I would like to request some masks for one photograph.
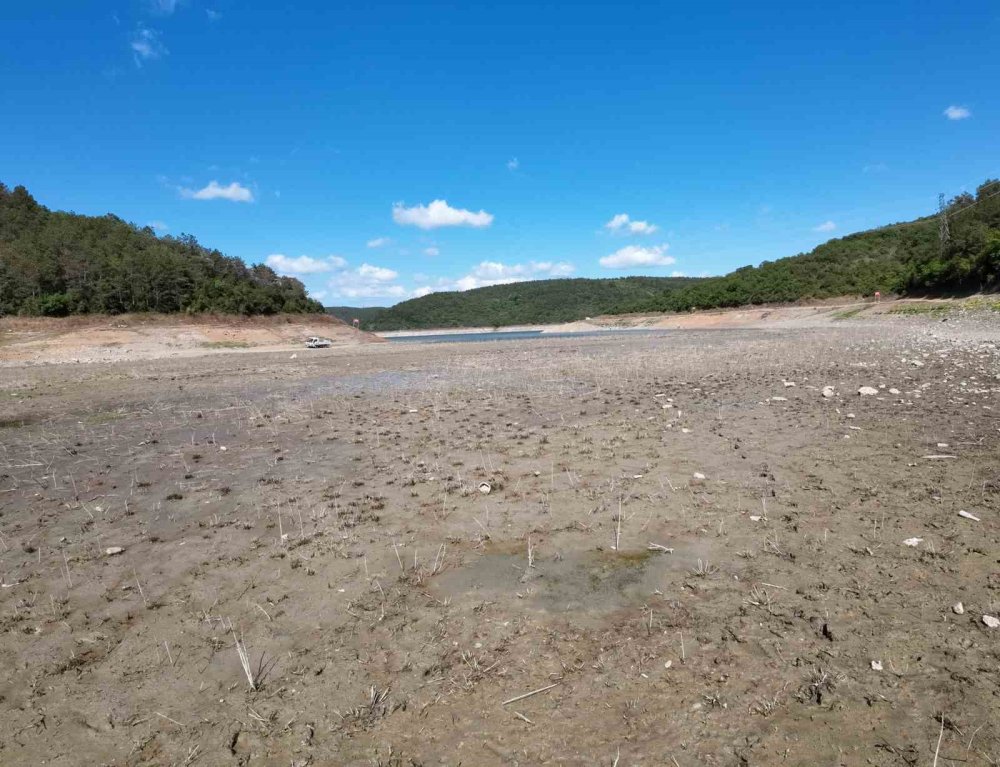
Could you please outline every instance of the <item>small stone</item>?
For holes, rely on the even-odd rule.
[[[923,539],[918,537],[911,537],[903,541],[903,544],[910,547],[917,547],[921,542],[922,544]]]
[[[963,603],[960,601],[955,604],[951,608],[953,612],[957,615],[963,615],[965,612]]]
[[[994,616],[983,614],[982,619],[983,623],[989,628],[994,629],[1000,628],[1000,619]]]
[[[889,388],[889,393],[894,395],[898,395],[901,393],[899,389],[893,388]]]
[[[882,672],[883,668],[883,663],[879,660],[872,660],[870,663],[872,671]]]
[[[703,480],[707,479],[705,475],[699,472],[695,472],[692,477],[697,480]]]
[[[863,386],[858,389],[858,394],[861,396],[872,396],[878,394],[878,389],[868,386]]]
[[[486,482],[481,482],[478,487],[480,493],[486,495],[490,494],[492,490],[490,483]]]
[[[827,386],[822,389],[822,396],[825,398],[831,398],[835,396],[835,390],[833,386]]]
[[[115,556],[121,554],[125,551],[124,547],[116,546],[105,548],[104,552],[106,556]]]

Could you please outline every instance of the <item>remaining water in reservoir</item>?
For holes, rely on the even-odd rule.
[[[618,330],[545,333],[539,330],[530,330],[483,332],[426,334],[388,336],[385,340],[402,343],[438,343],[506,341],[539,339],[572,338],[617,335],[657,335],[669,333],[668,330],[639,329],[635,330]]]

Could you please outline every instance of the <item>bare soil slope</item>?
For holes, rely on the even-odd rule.
[[[246,318],[229,316],[183,315],[123,315],[114,317],[30,318],[0,318],[0,364],[84,362],[106,362],[130,360],[196,356],[224,351],[254,350],[259,351],[301,347],[304,339],[312,335],[328,337],[338,345],[352,345],[382,340],[370,334],[359,332],[337,319],[324,315],[290,315]]]

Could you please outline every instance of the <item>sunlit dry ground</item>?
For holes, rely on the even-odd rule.
[[[996,330],[915,319],[792,330],[681,331],[667,336],[596,337],[426,347],[383,345],[291,354],[241,354],[108,365],[66,365],[0,370],[0,763],[7,764],[712,765],[932,765],[1000,762],[1000,633],[983,619],[1000,615],[1000,467]]]

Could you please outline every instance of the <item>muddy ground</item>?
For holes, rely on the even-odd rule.
[[[983,619],[1000,615],[1000,364],[997,322],[967,325],[908,318],[802,328],[731,330],[426,346],[380,344],[311,352],[222,354],[197,358],[0,369],[0,763],[71,765],[933,765],[1000,763],[1000,633]]]

